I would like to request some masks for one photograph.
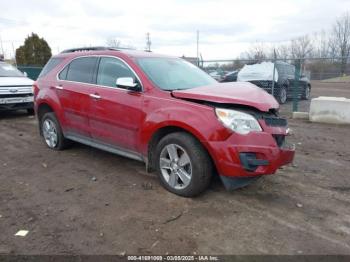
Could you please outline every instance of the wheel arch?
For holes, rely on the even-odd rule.
[[[147,146],[147,152],[146,167],[148,172],[154,171],[155,169],[155,150],[157,145],[162,138],[169,134],[179,132],[183,132],[188,134],[195,138],[202,146],[204,150],[205,150],[212,162],[215,169],[215,162],[210,152],[205,143],[202,143],[203,139],[203,137],[199,134],[188,128],[174,124],[170,125],[163,126],[155,130],[152,134],[149,140],[149,142]]]
[[[47,113],[50,112],[55,112],[54,108],[47,103],[44,102],[44,103],[39,104],[37,107],[37,117],[39,124],[39,129],[40,135],[42,135],[41,124],[42,117]]]

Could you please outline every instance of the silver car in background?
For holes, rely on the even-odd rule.
[[[30,79],[23,73],[13,66],[9,64],[4,62],[0,62],[0,110],[13,110],[26,109],[29,114],[33,114],[33,91],[32,86],[34,81]]]

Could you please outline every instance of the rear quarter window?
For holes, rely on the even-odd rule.
[[[39,78],[43,77],[53,70],[55,67],[63,61],[63,58],[51,58],[46,64],[42,70],[39,76],[37,77]]]
[[[67,79],[67,75],[69,67],[69,65],[68,65],[59,73],[58,78],[61,80],[65,80]]]

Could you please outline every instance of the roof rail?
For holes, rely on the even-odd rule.
[[[61,52],[62,53],[70,53],[75,52],[90,51],[107,50],[108,50],[108,48],[100,46],[95,46],[97,47],[85,47],[77,48],[67,49]]]
[[[112,50],[113,50],[117,51],[127,49],[133,49],[131,48],[113,47],[96,46],[94,47],[85,47],[77,48],[67,49],[61,52],[62,53],[71,53],[76,52],[93,51]]]

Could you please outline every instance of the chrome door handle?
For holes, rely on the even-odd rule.
[[[63,90],[63,87],[61,86],[54,86],[54,88],[59,90]]]
[[[101,99],[101,96],[96,94],[90,94],[90,97],[96,99]]]

